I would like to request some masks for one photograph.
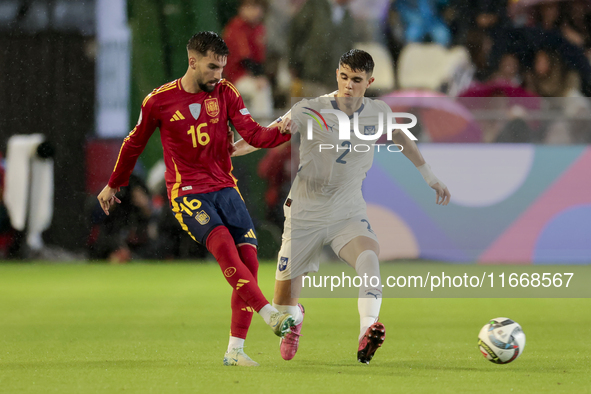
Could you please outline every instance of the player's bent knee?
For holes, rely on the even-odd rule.
[[[377,254],[372,250],[365,250],[359,254],[356,260],[355,265],[355,269],[357,273],[364,273],[371,274],[379,276],[379,260]]]

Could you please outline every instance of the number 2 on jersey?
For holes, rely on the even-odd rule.
[[[367,224],[367,230],[372,233],[375,234],[375,233],[371,227],[371,226],[368,220],[364,219],[362,219],[361,222],[363,222]]]
[[[204,146],[206,145],[210,142],[210,138],[209,135],[205,132],[201,132],[202,128],[207,126],[207,123],[202,123],[197,126],[196,130],[194,126],[191,126],[189,130],[188,129],[187,134],[191,135],[193,146],[195,149],[197,146],[197,141],[200,145]]]
[[[350,141],[345,141],[340,145],[343,146],[348,146],[348,150],[347,148],[344,153],[339,156],[336,160],[336,162],[341,164],[345,164],[347,163],[343,158],[350,152],[351,146],[352,145]]]

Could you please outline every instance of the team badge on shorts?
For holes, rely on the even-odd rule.
[[[283,272],[287,267],[288,262],[288,258],[286,257],[281,257],[278,266],[279,271]]]
[[[210,216],[203,210],[201,210],[201,211],[197,213],[195,219],[199,224],[203,225],[207,224],[210,220]]]
[[[207,114],[212,117],[217,117],[219,113],[220,112],[217,98],[211,98],[213,99],[208,99],[204,101],[205,105]]]

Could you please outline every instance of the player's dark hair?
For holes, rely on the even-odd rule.
[[[203,56],[205,56],[210,49],[215,55],[220,56],[229,56],[229,50],[225,42],[217,33],[210,31],[206,31],[204,32],[200,32],[192,36],[189,40],[187,46],[187,50],[193,50],[197,52]]]
[[[356,49],[352,49],[341,56],[339,61],[339,65],[344,65],[348,66],[351,70],[356,72],[363,71],[370,75],[373,73],[374,65],[373,59],[370,54],[362,50]]]

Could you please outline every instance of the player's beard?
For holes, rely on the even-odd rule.
[[[216,80],[210,80],[212,81],[204,82],[198,81],[198,85],[201,90],[208,93],[212,92],[215,88],[215,85],[220,81]],[[213,85],[209,85],[206,83],[213,83]]]

